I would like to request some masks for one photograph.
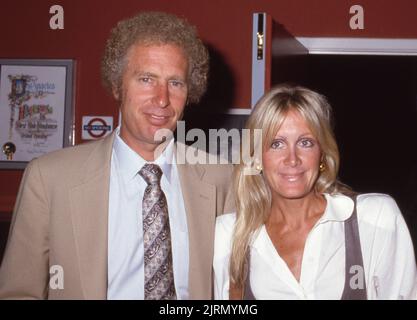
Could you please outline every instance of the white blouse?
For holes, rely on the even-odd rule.
[[[327,205],[324,213],[307,236],[302,261],[300,281],[298,282],[276,250],[263,225],[254,238],[250,247],[251,260],[250,267],[250,282],[255,299],[340,299],[345,285],[345,254],[344,221],[350,217],[353,211],[354,203],[349,197],[342,195],[333,195],[325,194]],[[417,299],[417,274],[413,246],[407,226],[394,199],[387,195],[379,194],[361,194],[357,200],[357,211],[361,246],[363,258],[365,278],[368,299]],[[226,214],[217,218],[214,257],[214,291],[215,299],[229,299],[229,263],[235,214]]]

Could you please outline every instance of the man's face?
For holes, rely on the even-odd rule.
[[[155,133],[160,129],[175,130],[177,122],[182,116],[188,93],[187,75],[188,71],[188,61],[182,49],[174,45],[169,44],[159,45],[150,45],[136,44],[129,49],[127,56],[127,62],[122,79],[121,101],[121,109],[122,119],[120,136],[131,148],[147,160],[153,160],[153,152],[160,143],[154,139]]]

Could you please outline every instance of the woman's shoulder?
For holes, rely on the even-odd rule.
[[[387,194],[377,193],[365,193],[357,195],[357,208],[359,220],[370,223],[376,224],[380,227],[391,229],[395,227],[395,222],[398,218],[402,216],[399,208],[394,198]]]
[[[364,208],[368,209],[379,210],[383,209],[389,212],[394,214],[398,214],[398,206],[396,202],[393,197],[387,194],[377,193],[364,193],[357,196],[357,203],[358,207]]]
[[[377,193],[362,193],[356,195],[357,210],[359,211],[368,210],[374,212],[379,212],[380,210],[384,210],[395,215],[399,213],[398,207],[396,201],[391,196],[387,194]],[[353,201],[354,197],[353,195],[339,194],[332,194],[327,197],[331,199],[332,203],[336,203],[341,208],[353,208]]]
[[[230,232],[233,230],[236,219],[236,214],[234,213],[229,213],[218,216],[216,219],[216,232],[219,230],[226,232]]]
[[[215,251],[215,257],[227,255],[230,252],[233,234],[233,230],[236,218],[235,213],[227,213],[229,214],[224,214],[216,218],[215,239],[215,243],[214,247]]]

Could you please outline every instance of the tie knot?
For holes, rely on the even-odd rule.
[[[159,166],[155,164],[150,164],[148,163],[143,166],[139,172],[140,176],[145,180],[148,185],[152,184],[156,184],[159,185],[162,174],[162,170]]]

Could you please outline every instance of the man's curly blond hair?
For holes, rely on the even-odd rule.
[[[172,44],[182,48],[187,56],[189,69],[187,81],[188,87],[188,103],[197,103],[206,90],[209,65],[209,57],[207,49],[197,35],[195,27],[191,26],[187,21],[174,15],[161,12],[143,12],[128,19],[120,21],[111,31],[110,36],[106,44],[101,66],[103,83],[109,89],[111,93],[116,93],[120,97],[120,91],[122,87],[122,78],[125,67],[127,63],[126,59],[128,51],[132,45],[139,44],[149,45]]]

